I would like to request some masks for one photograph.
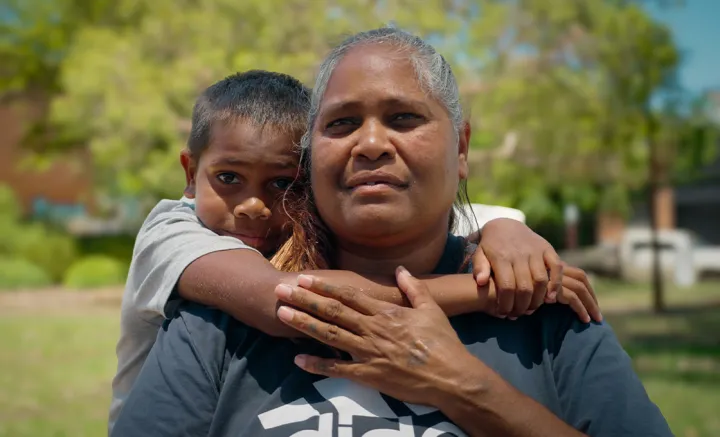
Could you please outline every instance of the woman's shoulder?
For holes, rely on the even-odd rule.
[[[606,323],[583,323],[569,306],[560,304],[544,304],[533,314],[520,317],[516,320],[502,319],[483,314],[468,314],[451,318],[452,323],[461,338],[467,346],[474,343],[495,344],[501,350],[522,356],[523,358],[537,363],[546,357],[551,359],[558,356],[561,350],[574,355],[573,351],[602,343],[609,338],[615,339],[611,329]]]
[[[542,333],[543,342],[551,356],[556,357],[562,353],[567,356],[580,355],[580,349],[594,348],[607,343],[607,340],[616,345],[617,341],[610,325],[605,322],[594,322],[586,323],[582,321],[569,305],[556,303],[554,304],[543,304],[536,312],[529,316],[525,316],[528,322],[534,322],[533,326]],[[523,320],[519,317],[518,321]]]

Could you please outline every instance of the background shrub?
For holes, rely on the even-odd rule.
[[[80,289],[118,285],[124,283],[126,278],[128,268],[127,264],[111,257],[100,255],[94,255],[79,259],[68,269],[63,282],[64,287]]]
[[[71,236],[50,229],[39,223],[34,223],[17,226],[15,239],[13,254],[18,257],[29,261],[44,270],[53,282],[59,283],[65,275],[67,270],[77,260],[77,248],[75,242]]]
[[[28,261],[20,258],[6,258],[4,257],[0,259],[0,290],[11,290],[23,288],[37,288],[46,287],[52,284],[52,281],[48,274],[39,267]]]

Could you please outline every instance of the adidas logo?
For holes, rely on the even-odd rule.
[[[290,437],[374,437],[434,437],[445,436],[466,437],[466,434],[455,425],[445,420],[430,427],[425,426],[421,434],[417,435],[413,422],[413,416],[398,416],[390,407],[379,392],[345,379],[328,378],[313,383],[316,389],[335,409],[337,413],[321,413],[303,398],[261,414],[257,416],[263,428],[269,430],[295,423],[303,422],[314,417],[318,417],[317,429],[309,429],[296,432]],[[353,420],[358,417],[393,419],[397,421],[396,428],[382,428],[367,430],[361,436],[354,433]],[[409,410],[418,417],[436,412],[437,408],[405,403]],[[385,421],[383,426],[388,426]]]

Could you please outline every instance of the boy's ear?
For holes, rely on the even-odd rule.
[[[196,189],[196,183],[197,161],[188,149],[184,149],[181,153],[180,160],[186,175],[186,185],[184,192],[185,197],[191,199],[195,199]]]

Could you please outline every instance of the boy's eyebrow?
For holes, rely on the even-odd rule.
[[[278,156],[274,158],[267,158],[263,159],[263,164],[268,164],[275,167],[286,168],[298,168],[298,161],[289,157]],[[211,166],[220,166],[224,165],[231,166],[254,166],[258,164],[257,162],[251,162],[235,157],[222,157],[211,161]]]

